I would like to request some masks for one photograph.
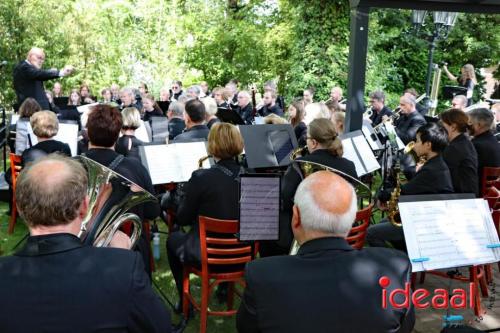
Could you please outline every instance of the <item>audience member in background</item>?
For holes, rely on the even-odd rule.
[[[95,97],[91,95],[89,86],[86,84],[82,84],[80,87],[80,94],[82,102],[82,105],[95,103],[96,99]]]
[[[307,106],[309,104],[314,103],[313,99],[314,97],[314,88],[311,87],[306,89],[303,92],[303,101],[305,106]]]
[[[200,97],[201,98],[207,97],[211,95],[209,89],[208,83],[205,81],[201,81],[199,87],[200,85],[201,90]]]
[[[105,331],[120,332],[140,332],[163,333],[171,331],[170,316],[163,303],[149,285],[140,256],[136,253],[123,249],[83,246],[78,236],[83,219],[90,208],[87,193],[88,182],[86,170],[75,160],[55,155],[51,155],[24,167],[17,181],[16,196],[19,211],[31,234],[23,247],[12,256],[0,257],[0,272],[3,282],[0,288],[0,298],[9,304],[0,312],[0,331],[13,333],[28,332],[73,332],[77,333]],[[34,309],[26,319],[27,309]]]
[[[304,105],[302,101],[295,101],[288,107],[288,116],[291,124],[294,128],[294,132],[298,142],[298,145],[302,147],[306,144],[307,129],[307,125],[303,122],[304,116]]]
[[[31,140],[28,134],[28,130],[29,126],[30,118],[34,113],[42,110],[41,107],[35,99],[31,98],[26,98],[19,108],[19,118],[16,124],[16,126],[15,155],[22,155],[23,151],[28,148],[32,146]]]
[[[201,259],[198,225],[198,219],[199,215],[220,219],[239,219],[239,184],[238,177],[242,171],[242,167],[237,162],[236,157],[242,153],[243,147],[243,140],[239,131],[235,126],[228,123],[218,123],[213,126],[208,137],[208,145],[207,150],[209,155],[213,156],[216,163],[209,169],[202,169],[194,171],[190,179],[184,187],[185,195],[177,210],[176,219],[178,226],[193,226],[188,233],[178,231],[171,233],[167,241],[167,254],[172,274],[175,280],[180,299],[182,298],[183,263],[199,264]],[[177,311],[182,311],[182,300],[177,307]],[[194,100],[187,103],[199,102]],[[185,109],[190,109],[188,104]]]
[[[461,67],[461,73],[459,77],[456,77],[450,73],[446,65],[442,66],[444,71],[450,80],[455,81],[462,87],[467,89],[466,97],[468,102],[467,107],[473,104],[472,100],[474,87],[477,83],[474,67],[472,64],[466,64]]]
[[[265,92],[263,96],[263,100],[264,104],[262,108],[258,111],[259,115],[264,117],[270,115],[270,114],[274,114],[280,117],[284,116],[283,110],[276,104],[276,96],[277,98],[275,91],[271,90],[269,90]]]
[[[445,149],[443,153],[443,157],[450,171],[453,186],[455,193],[470,193],[479,194],[478,177],[478,164],[477,153],[467,134],[468,120],[466,113],[459,109],[450,109],[440,114],[441,123],[447,131],[449,144]]]
[[[182,82],[177,80],[172,82],[172,91],[170,95],[171,95],[171,100],[177,101],[179,97],[183,94],[182,87]]]
[[[81,104],[81,98],[80,94],[77,89],[72,89],[72,90],[69,96],[68,102],[68,106],[80,106]]]
[[[122,120],[123,122],[121,132],[123,136],[119,137],[115,145],[115,151],[120,154],[136,159],[140,161],[139,146],[145,144],[140,140],[135,137],[135,132],[141,125],[140,113],[137,109],[133,108],[125,108],[122,112]]]
[[[396,288],[405,289],[405,284],[410,283],[411,265],[407,256],[395,250],[376,248],[353,249],[345,239],[349,232],[356,216],[357,200],[353,187],[337,174],[326,171],[318,171],[307,178],[300,184],[294,196],[293,214],[291,219],[290,228],[301,247],[295,256],[280,256],[258,259],[247,264],[245,272],[246,289],[235,321],[239,333],[252,333],[283,332],[292,333],[315,332],[363,332],[408,333],[412,331],[415,321],[414,309],[411,300],[409,307],[398,309],[390,305],[385,309],[381,306],[382,288],[379,281],[381,277],[386,276],[391,285],[385,286],[388,294]],[[396,300],[400,305],[404,298],[397,294]]]
[[[163,102],[171,101],[170,100],[170,90],[166,87],[164,87],[160,89],[160,96],[159,100]]]
[[[184,113],[185,105],[180,102],[174,101],[170,103],[169,108],[167,114],[169,121],[168,126],[169,136],[169,140],[173,140],[176,137],[183,132],[186,126],[184,120]]]
[[[53,91],[53,95],[56,99],[57,98],[65,96],[63,95],[62,86],[60,82],[55,82],[53,88],[52,93]]]
[[[142,81],[139,85],[138,89],[141,96],[143,96],[147,94],[149,94],[149,92],[147,84],[143,82]]]
[[[186,92],[187,96],[191,99],[199,99],[201,92],[201,87],[198,85],[193,85],[189,87]]]
[[[59,153],[69,157],[71,157],[71,151],[68,144],[52,139],[57,135],[59,128],[59,124],[56,115],[50,111],[40,111],[33,114],[30,119],[30,124],[33,130],[34,135],[37,137],[38,143],[32,147],[25,150],[22,155],[22,163],[25,165],[38,159],[43,156],[53,153]]]
[[[117,107],[114,107],[108,104],[100,104],[93,107],[88,116],[87,125],[87,129],[89,140],[89,149],[86,153],[87,157],[113,170],[141,187],[154,195],[154,190],[148,170],[137,160],[133,158],[125,157],[114,150],[115,145],[122,128],[122,116]],[[130,211],[138,215],[142,221],[153,220],[160,214],[159,202],[148,202],[133,208]],[[151,274],[150,265],[150,244],[144,229],[136,249],[142,254],[147,274]]]
[[[112,83],[110,87],[110,89],[112,93],[112,101],[118,104],[119,105],[121,104],[120,97],[120,88],[118,84],[114,83]]]
[[[313,121],[315,119],[324,118],[329,119],[331,118],[329,109],[328,109],[324,103],[311,103],[306,105],[305,104],[304,113],[304,123],[307,125]]]
[[[253,108],[251,102],[251,98],[250,94],[246,91],[240,91],[238,94],[237,101],[238,105],[235,111],[240,115],[244,122],[248,125],[253,123],[254,117],[253,112]]]
[[[134,92],[133,89],[129,88],[123,88],[121,91],[120,95],[121,105],[120,107],[122,110],[127,107],[134,107],[138,109],[138,110],[142,108],[139,108],[136,102],[136,97]]]
[[[146,94],[142,96],[143,108],[143,120],[149,122],[151,125],[152,119],[152,117],[160,117],[164,116],[164,115],[161,109],[156,102],[155,103],[154,96],[151,94]]]
[[[457,109],[464,111],[465,111],[468,102],[466,96],[462,95],[456,95],[452,100],[451,104],[452,108]]]
[[[60,112],[59,106],[58,108],[54,103],[54,98],[53,94],[50,90],[46,90],[45,93],[50,106],[50,110],[57,114],[58,113]]]
[[[494,117],[491,111],[485,108],[478,108],[467,113],[469,120],[469,134],[473,136],[472,143],[477,153],[478,159],[478,183],[481,189],[482,184],[483,167],[500,167],[500,145],[491,131],[491,127],[494,121]]]
[[[206,117],[205,119],[207,127],[211,130],[212,126],[221,121],[216,117],[217,109],[217,105],[215,99],[214,99],[210,97],[205,97],[201,100],[205,106],[206,113]]]
[[[370,94],[370,102],[372,113],[370,119],[372,123],[372,126],[376,126],[380,124],[384,118],[383,116],[388,117],[392,116],[393,112],[385,104],[385,94],[381,91],[375,91]]]
[[[336,132],[340,135],[342,135],[344,133],[345,127],[344,129],[345,119],[345,112],[337,112],[333,113],[331,120],[333,122]]]
[[[112,101],[112,93],[110,88],[103,88],[101,92],[102,102],[105,103],[111,103]]]
[[[179,135],[172,141],[176,143],[181,142],[187,142],[204,140],[206,141],[208,137],[209,131],[208,127],[204,123],[206,115],[205,105],[201,101],[197,99],[193,99],[188,101],[185,105],[184,110],[184,121],[186,128],[184,132]]]
[[[354,178],[358,178],[355,168],[354,163],[342,157],[343,153],[342,143],[330,119],[315,119],[309,124],[307,132],[307,149],[310,153],[298,158],[297,161],[306,161],[318,163],[338,170]],[[261,247],[260,252],[261,256],[270,256],[275,255],[288,254],[293,240],[293,236],[290,224],[292,216],[293,199],[300,182],[305,178],[300,168],[300,162],[294,162],[288,168],[283,178],[281,191],[283,206],[280,215],[280,236],[278,241],[274,242],[261,242]],[[337,197],[331,196],[332,200]]]

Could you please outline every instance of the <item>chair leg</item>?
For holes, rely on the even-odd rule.
[[[411,275],[411,279],[410,281],[411,285],[411,289],[413,290],[417,289],[415,287],[417,275],[417,273],[412,273]]]
[[[234,299],[235,283],[233,282],[229,282],[228,285],[227,304],[227,309],[232,311],[234,303]]]
[[[486,277],[486,281],[488,284],[493,282],[492,271],[492,265],[490,264],[486,264],[488,265],[484,265],[484,269]]]
[[[481,292],[481,296],[484,297],[488,297],[489,293],[488,292],[487,282],[486,275],[486,270],[484,266],[480,267],[477,267],[478,272],[480,269],[481,271],[480,277],[478,277],[478,281],[480,286]]]
[[[183,277],[183,292],[181,296],[182,298],[182,309],[184,317],[184,318],[188,318],[189,314],[189,307],[190,301],[188,296],[190,291],[189,280],[189,275],[190,274],[185,271],[184,270]]]
[[[474,283],[475,289],[475,294],[473,297],[475,298],[474,307],[474,315],[478,317],[481,316],[482,312],[481,305],[481,298],[479,294],[479,282],[477,274],[478,270],[477,266],[473,266],[469,268],[469,270],[470,282]]]
[[[420,274],[420,278],[419,283],[422,284],[424,283],[426,274],[423,270]]]
[[[206,333],[207,328],[208,310],[209,287],[208,278],[203,277],[202,280],[201,300],[200,317],[200,333]]]
[[[18,212],[17,214],[17,209],[15,200],[14,199],[13,204],[10,219],[9,218],[8,234],[12,234],[14,231],[15,226],[17,218]]]

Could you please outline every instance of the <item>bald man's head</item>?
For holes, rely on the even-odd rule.
[[[332,172],[326,171],[320,171],[314,173],[301,182],[297,190],[294,201],[300,212],[301,223],[304,230],[318,231],[327,233],[341,237],[346,237],[354,221],[357,209],[357,201],[354,189],[344,178]]]
[[[55,154],[51,154],[33,163],[27,165],[23,170],[19,176],[16,187],[16,199],[18,208],[29,227],[64,225],[74,220],[78,214],[78,210],[85,199],[87,191],[87,173],[81,164],[75,160]]]
[[[29,62],[34,66],[39,69],[41,69],[45,60],[45,54],[43,49],[36,47],[32,47],[28,53],[27,58],[28,62]]]

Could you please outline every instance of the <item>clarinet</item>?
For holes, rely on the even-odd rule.
[[[257,115],[256,100],[256,91],[255,86],[252,86],[251,90],[252,92],[252,118],[253,118]]]

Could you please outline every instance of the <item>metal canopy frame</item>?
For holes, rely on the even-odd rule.
[[[349,47],[347,97],[348,101],[347,108],[345,129],[349,132],[361,129],[365,107],[364,101],[365,89],[365,79],[368,35],[369,12],[371,8],[386,8],[457,12],[474,13],[500,14],[500,0],[414,0],[410,1],[394,0],[350,0],[350,36]]]

